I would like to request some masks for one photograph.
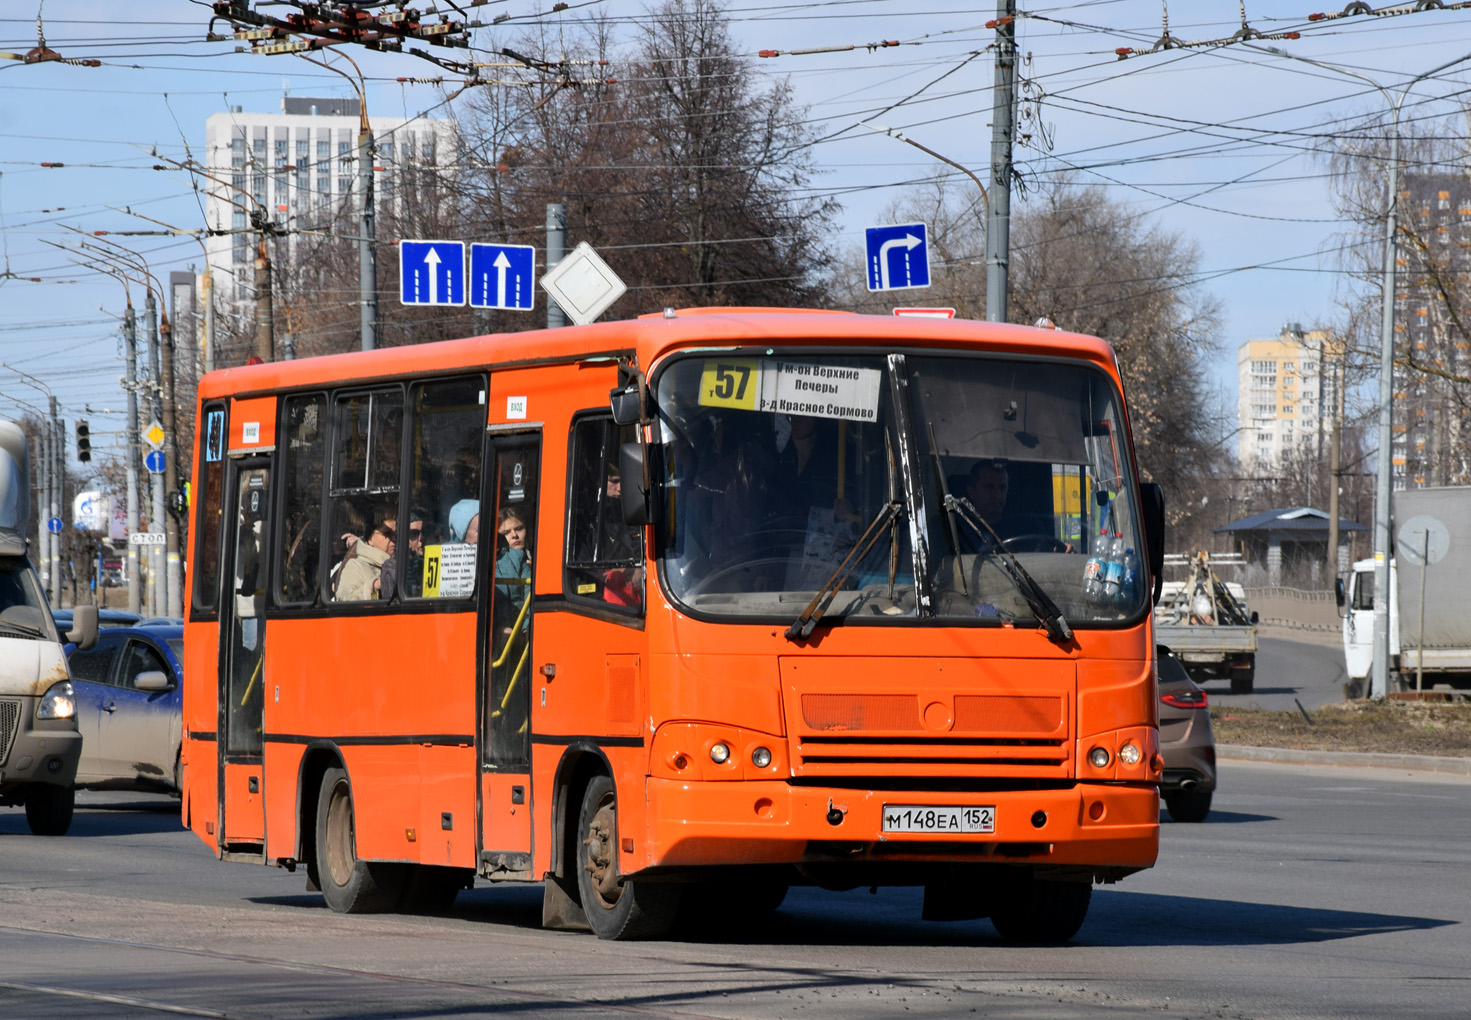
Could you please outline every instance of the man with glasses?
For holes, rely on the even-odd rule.
[[[408,530],[407,569],[404,591],[405,597],[418,597],[422,594],[423,578],[425,513],[419,507],[411,511]],[[397,581],[398,559],[394,557],[384,564],[380,575],[381,587],[380,597],[385,600],[392,598],[398,587]]]

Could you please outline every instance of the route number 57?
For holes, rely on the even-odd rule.
[[[704,364],[700,382],[699,405],[755,410],[757,393],[759,386],[759,367],[756,359],[709,359]]]

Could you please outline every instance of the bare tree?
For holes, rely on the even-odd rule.
[[[1200,261],[1197,249],[1184,238],[1139,220],[1098,190],[1078,188],[1065,182],[1041,191],[1013,214],[1008,313],[1013,322],[1031,324],[1046,317],[1061,328],[1102,337],[1114,345],[1131,405],[1131,418],[1142,473],[1166,484],[1171,548],[1210,547],[1212,525],[1224,523],[1230,474],[1228,415],[1221,395],[1212,389],[1208,375],[1217,324],[1217,306],[1193,281]],[[942,167],[932,180],[888,209],[893,222],[925,221],[935,269],[925,303],[955,307],[961,317],[983,317],[985,286],[983,209],[978,192],[967,184],[956,191]],[[885,313],[892,298],[860,291],[862,252],[852,252],[841,294],[845,308]]]

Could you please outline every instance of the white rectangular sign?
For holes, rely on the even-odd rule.
[[[136,532],[129,535],[129,543],[135,545],[162,545],[166,544],[166,535],[162,533],[140,532]]]

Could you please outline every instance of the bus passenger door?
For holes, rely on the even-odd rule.
[[[524,431],[493,436],[483,505],[494,509],[480,523],[481,542],[489,552],[488,597],[481,600],[482,654],[480,712],[482,856],[492,874],[529,878],[531,842],[532,796],[530,784],[531,712],[533,688],[533,565],[537,554],[540,433]]]
[[[222,856],[241,855],[254,858],[264,853],[263,726],[266,559],[269,525],[269,464],[265,458],[248,458],[233,463],[235,524],[228,528],[230,541],[226,592],[221,606],[220,735],[220,844]]]

